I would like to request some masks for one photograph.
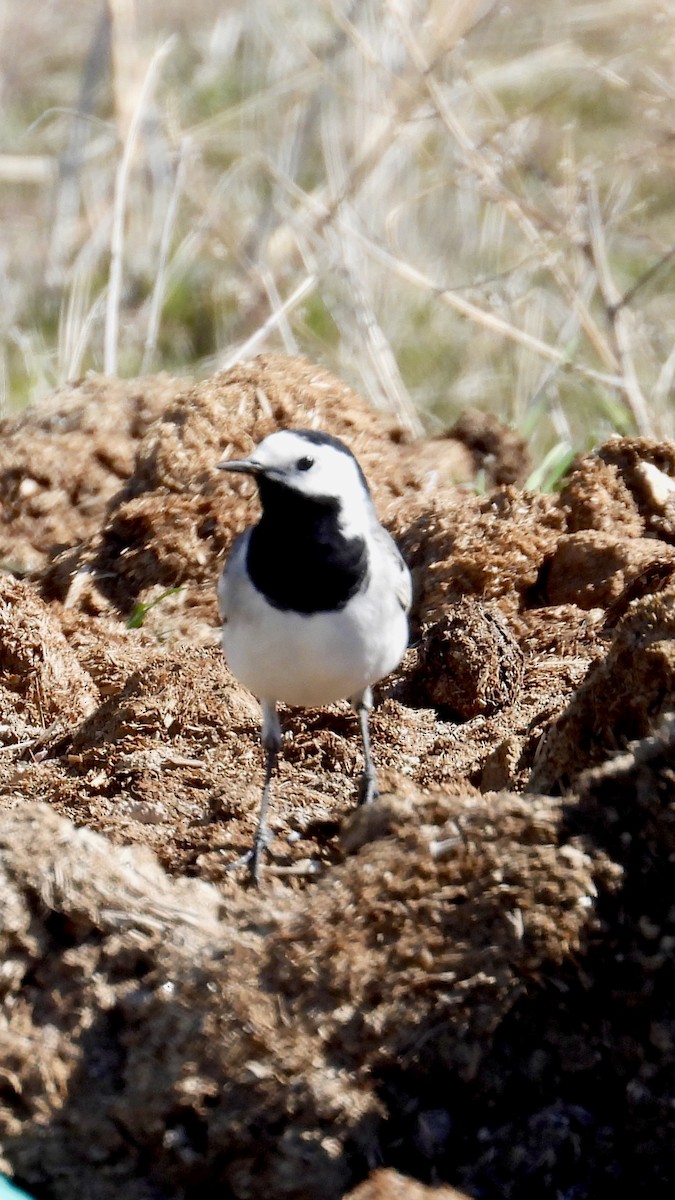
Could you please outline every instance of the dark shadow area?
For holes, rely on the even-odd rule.
[[[582,777],[579,802],[566,805],[560,840],[601,849],[624,868],[621,888],[598,896],[600,927],[587,952],[548,979],[536,980],[503,1021],[474,1079],[463,1081],[435,1065],[429,1051],[408,1070],[392,1064],[378,1079],[378,1091],[389,1112],[379,1131],[382,1162],[429,1183],[447,1181],[484,1200],[594,1199],[608,1191],[625,1196],[636,1187],[655,1200],[671,1196],[675,1170],[675,1113],[672,1102],[675,1073],[675,973],[673,956],[675,859],[675,725],[671,719],[659,734],[628,755]]]

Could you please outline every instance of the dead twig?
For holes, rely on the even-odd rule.
[[[400,33],[409,56],[443,124],[461,151],[467,164],[479,182],[485,198],[502,206],[508,217],[515,222],[528,241],[538,250],[543,267],[549,271],[566,300],[578,317],[579,323],[599,357],[612,371],[616,366],[616,357],[579,294],[567,277],[559,261],[559,256],[544,239],[538,226],[514,193],[506,187],[496,168],[470,137],[459,118],[448,105],[443,90],[434,73],[435,60],[430,60],[406,17],[398,9],[397,4],[389,0],[389,6],[396,18]]]
[[[502,318],[464,299],[452,289],[439,284],[413,266],[401,260],[354,229],[353,234],[360,238],[364,246],[371,255],[394,270],[400,277],[433,294],[460,315],[527,348],[564,369],[612,388],[621,389],[625,386],[623,376],[608,374],[580,364],[557,348],[507,322]]]

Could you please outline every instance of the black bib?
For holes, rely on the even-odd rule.
[[[247,569],[252,582],[272,606],[280,610],[306,614],[334,611],[343,608],[365,581],[368,569],[366,543],[363,537],[345,538],[338,526],[339,502],[332,497],[307,497],[284,485],[261,476],[257,479],[263,512],[260,522],[251,532],[247,556]]]

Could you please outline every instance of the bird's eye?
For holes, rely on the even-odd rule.
[[[314,459],[308,456],[299,459],[296,464],[296,468],[300,471],[308,471],[312,467],[314,463]]]

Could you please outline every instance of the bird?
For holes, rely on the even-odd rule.
[[[359,804],[370,804],[378,794],[376,772],[371,752],[369,722],[373,685],[398,667],[409,640],[408,616],[412,598],[412,577],[392,537],[379,521],[364,472],[350,449],[338,438],[322,430],[283,429],[266,436],[246,459],[228,459],[217,464],[219,470],[249,475],[257,485],[261,509],[260,520],[237,537],[217,584],[224,656],[233,675],[258,698],[261,706],[261,741],[265,756],[265,774],[256,833],[250,850],[243,857],[254,885],[258,884],[262,851],[266,845],[270,792],[282,739],[277,703],[311,709],[349,699],[358,717],[364,764],[359,787]]]

